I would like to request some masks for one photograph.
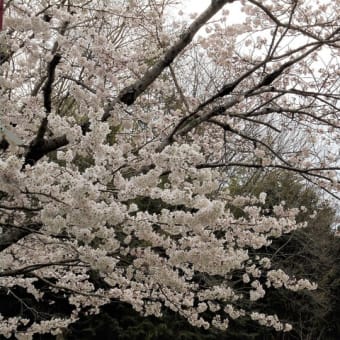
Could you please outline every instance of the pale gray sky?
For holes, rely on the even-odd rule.
[[[189,12],[196,12],[201,13],[204,9],[208,7],[211,1],[212,0],[184,0],[183,2],[185,5],[186,10]]]
[[[178,7],[180,8],[187,14],[191,13],[195,13],[199,14],[203,11],[210,5],[211,1],[212,0],[183,0],[181,5]],[[235,3],[230,3],[225,6],[224,8],[228,10],[230,14],[228,17],[228,24],[231,24],[240,23],[244,17],[244,14],[240,11],[241,5],[237,2],[233,2]]]

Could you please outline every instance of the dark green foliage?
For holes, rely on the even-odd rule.
[[[305,278],[318,283],[318,290],[312,291],[291,292],[284,289],[269,289],[262,300],[257,301],[254,306],[270,314],[277,313],[280,319],[292,322],[294,328],[292,332],[285,334],[266,332],[258,335],[257,339],[320,339],[335,340],[340,338],[339,326],[340,322],[339,304],[340,300],[340,266],[339,262],[340,244],[340,238],[335,238],[331,231],[331,225],[334,221],[335,211],[326,203],[320,200],[317,192],[301,183],[291,174],[280,172],[274,172],[263,178],[254,177],[244,185],[238,185],[235,181],[231,188],[234,194],[244,194],[249,193],[257,196],[262,192],[267,192],[267,200],[264,208],[267,214],[271,214],[273,206],[285,200],[287,208],[305,206],[308,212],[300,213],[297,217],[297,221],[308,221],[308,227],[291,233],[273,241],[272,245],[265,249],[260,249],[260,252],[271,258],[275,268],[282,268],[289,274],[298,278]],[[314,210],[318,211],[316,216],[313,220],[309,216]]]
[[[100,314],[95,316],[85,317],[71,327],[70,332],[66,338],[70,340],[87,340],[96,339],[107,340],[111,339],[120,340],[138,340],[142,339],[149,340],[171,340],[175,339],[182,340],[193,340],[197,339],[208,340],[221,339],[222,334],[200,330],[187,324],[186,320],[183,319],[171,312],[167,311],[162,319],[158,319],[154,317],[143,317],[135,311],[129,305],[122,303],[114,303],[105,306]]]

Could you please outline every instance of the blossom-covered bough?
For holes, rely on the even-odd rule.
[[[226,329],[230,319],[248,316],[262,325],[285,331],[291,330],[290,324],[252,308],[252,302],[264,297],[266,289],[282,287],[293,290],[317,288],[315,284],[303,279],[289,277],[282,269],[272,268],[270,258],[253,255],[257,250],[270,244],[272,239],[305,226],[294,219],[304,207],[285,209],[284,204],[274,207],[271,215],[261,211],[267,195],[233,197],[228,190],[228,182],[241,171],[280,169],[296,173],[334,197],[338,197],[339,181],[338,145],[339,141],[339,58],[340,36],[338,1],[254,1],[216,0],[201,14],[187,19],[174,0],[87,1],[69,0],[37,1],[19,0],[5,2],[4,30],[1,34],[0,103],[2,138],[0,145],[0,290],[22,303],[26,312],[22,315],[0,315],[0,333],[5,336],[29,337],[36,333],[58,333],[77,320],[81,313],[96,313],[102,305],[114,300],[127,302],[143,314],[160,316],[163,308],[167,307],[183,316],[193,325]],[[21,287],[41,305],[51,305],[48,315],[27,305],[14,288]],[[52,314],[54,298],[59,292],[67,298],[71,310],[68,315]],[[235,12],[242,17],[239,23],[229,23]],[[233,206],[243,210],[242,217],[233,216]]]

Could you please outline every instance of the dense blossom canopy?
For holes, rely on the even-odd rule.
[[[339,1],[277,0],[214,0],[202,14],[187,16],[177,0],[18,0],[5,2],[5,19],[0,44],[0,122],[1,126],[0,161],[0,290],[14,295],[13,287],[20,286],[41,303],[53,305],[53,296],[45,290],[65,294],[72,310],[68,316],[29,314],[25,317],[0,315],[0,335],[27,338],[36,333],[58,333],[77,320],[81,312],[96,313],[102,305],[114,300],[126,301],[142,314],[160,316],[163,308],[167,307],[185,317],[192,325],[227,329],[229,320],[247,315],[260,324],[284,331],[291,330],[290,324],[252,308],[252,302],[262,298],[267,289],[283,287],[290,290],[315,289],[317,285],[303,278],[289,277],[282,269],[272,268],[270,258],[256,255],[256,250],[269,245],[272,239],[306,226],[296,222],[296,215],[306,207],[285,208],[285,202],[273,207],[271,212],[264,211],[265,193],[255,196],[232,196],[228,188],[231,179],[256,169],[283,169],[297,174],[332,197],[337,197],[339,189],[339,56],[340,38]],[[240,23],[229,23],[235,14],[240,16]],[[236,207],[243,214],[234,214]]]

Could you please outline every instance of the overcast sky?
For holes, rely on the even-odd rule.
[[[178,6],[186,13],[195,13],[200,14],[210,5],[211,1],[212,0],[182,0],[182,4]],[[244,17],[244,14],[240,12],[241,5],[237,2],[233,3],[230,3],[223,7],[229,10],[230,14],[228,17],[228,24],[231,24],[240,23]]]
[[[212,0],[184,0],[185,5],[186,9],[190,12],[196,12],[201,13],[204,9],[208,7],[211,1]]]

